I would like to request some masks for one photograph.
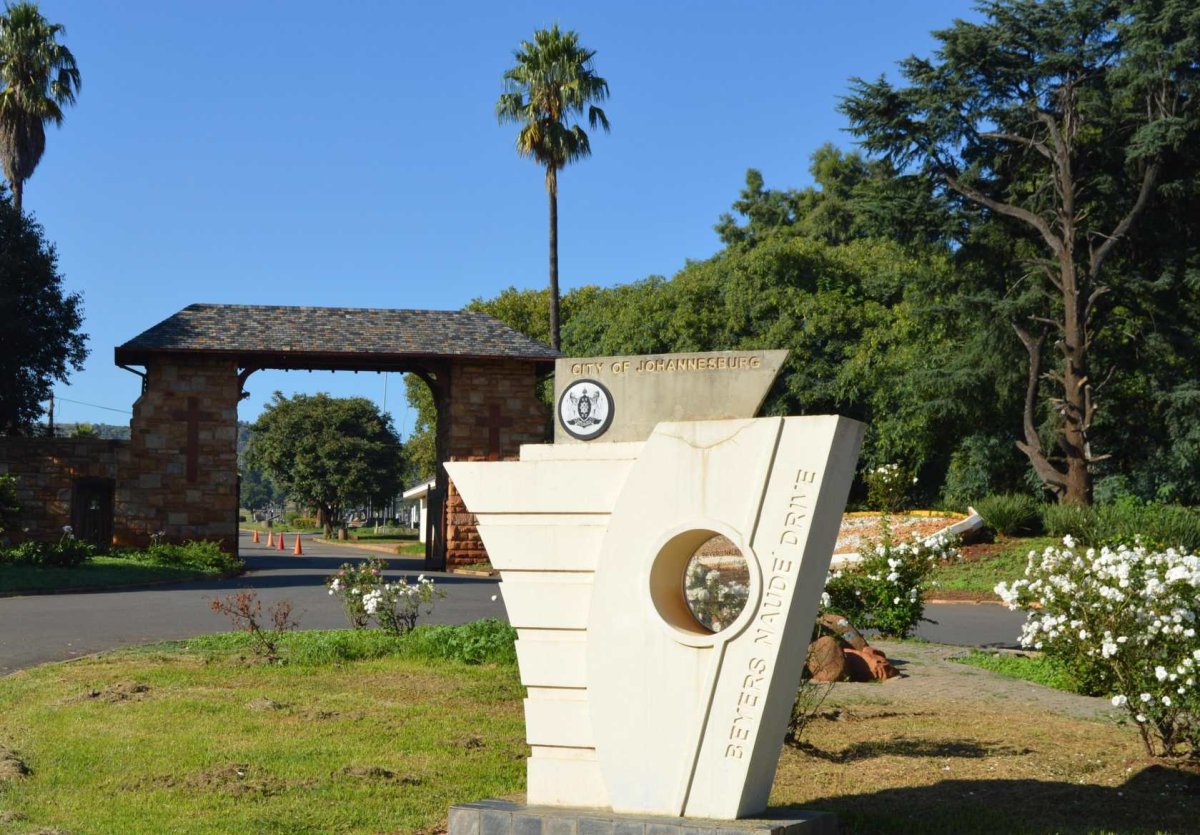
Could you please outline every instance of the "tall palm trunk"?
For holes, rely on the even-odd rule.
[[[13,206],[20,215],[22,211],[23,181],[17,179],[12,182],[13,202]]]
[[[552,165],[547,167],[546,181],[549,198],[549,304],[551,347],[557,352],[560,348],[560,312],[558,270],[557,211],[557,181],[556,170]]]

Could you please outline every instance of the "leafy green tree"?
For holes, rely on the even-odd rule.
[[[86,422],[82,422],[75,425],[71,433],[71,438],[100,438],[99,434],[93,424]]]
[[[286,494],[276,486],[269,476],[260,469],[253,467],[243,467],[241,475],[240,491],[240,502],[242,507],[253,510],[262,509],[280,505],[286,500]]]
[[[560,348],[557,197],[558,193],[558,170],[591,154],[590,137],[579,124],[568,124],[570,120],[586,112],[590,127],[610,128],[605,112],[592,102],[604,101],[608,95],[608,83],[594,72],[591,62],[596,52],[582,47],[575,31],[561,32],[556,24],[549,29],[536,30],[532,41],[524,41],[514,55],[517,64],[504,73],[505,91],[497,102],[496,111],[500,123],[510,122],[521,125],[516,142],[517,154],[532,159],[545,169],[545,181],[549,199],[549,334],[551,347]]]
[[[415,414],[413,430],[404,444],[404,485],[410,487],[435,475],[437,463],[437,410],[433,395],[426,383],[413,373],[404,376],[407,402]]]
[[[13,192],[13,203],[18,212],[22,210],[23,187],[41,160],[45,147],[45,126],[48,121],[60,126],[63,119],[62,106],[73,103],[81,85],[81,78],[74,56],[57,38],[65,32],[63,25],[49,23],[41,14],[36,3],[20,2],[7,7],[0,17],[0,79],[4,83],[0,93],[0,160]]]
[[[340,522],[344,511],[369,501],[383,502],[395,496],[401,489],[402,447],[388,416],[381,414],[375,404],[364,398],[333,398],[326,394],[297,395],[289,400],[278,392],[254,424],[252,437],[245,458],[249,468],[261,469],[296,502],[316,509],[328,537]]]
[[[715,228],[723,243],[730,248],[748,248],[776,235],[809,237],[836,245],[861,238],[882,238],[913,246],[929,246],[944,250],[961,231],[948,207],[917,178],[902,176],[885,160],[867,160],[855,152],[847,153],[827,143],[811,154],[809,170],[815,185],[804,189],[769,189],[759,171],[751,168],[746,173],[746,185],[732,207],[734,212],[723,214]]]
[[[44,411],[42,405],[50,396],[54,380],[66,382],[70,370],[81,371],[87,354],[85,335],[79,332],[82,324],[82,300],[78,294],[64,292],[53,245],[44,239],[42,227],[15,209],[4,194],[0,194],[0,322],[4,323],[0,330],[0,435],[27,433]]]
[[[1109,456],[1092,449],[1105,406],[1099,393],[1112,370],[1101,365],[1094,349],[1115,304],[1112,264],[1158,194],[1172,185],[1163,178],[1197,134],[1200,20],[1193,4],[1159,0],[987,0],[979,5],[983,22],[960,21],[934,35],[941,42],[932,59],[911,57],[900,64],[907,86],[857,80],[842,106],[863,146],[900,170],[918,173],[976,216],[1001,222],[1015,243],[1005,291],[995,311],[1007,319],[1027,353],[1027,381],[1019,446],[1044,484],[1066,502],[1091,502],[1095,465]]]
[[[476,298],[466,305],[466,310],[488,314],[528,337],[548,344],[551,340],[549,323],[550,293],[549,288],[520,290],[510,286],[491,299]],[[565,298],[560,300],[560,327],[569,317],[568,302]]]

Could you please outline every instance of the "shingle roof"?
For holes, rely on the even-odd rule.
[[[290,366],[305,357],[368,364],[388,358],[485,358],[551,361],[559,355],[553,349],[527,337],[490,316],[477,312],[348,308],[192,304],[115,349],[116,364],[142,364],[155,355],[184,352],[237,356],[242,365],[285,359]]]

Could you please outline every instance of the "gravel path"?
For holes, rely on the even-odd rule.
[[[949,658],[966,653],[963,648],[931,644],[879,641],[871,644],[884,652],[901,673],[900,677],[879,683],[842,683],[836,685],[828,701],[838,704],[910,704],[917,706],[948,701],[977,704],[983,707],[1017,709],[1039,709],[1083,719],[1114,719],[1125,714],[1105,699],[1068,693],[1030,682],[1004,676],[989,670],[952,662]]]

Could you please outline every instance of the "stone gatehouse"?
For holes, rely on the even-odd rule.
[[[414,372],[430,386],[438,411],[436,484],[430,496],[426,565],[431,568],[476,562],[486,556],[473,522],[441,466],[443,461],[516,458],[521,444],[544,442],[549,434],[549,412],[537,396],[538,380],[552,372],[557,353],[486,315],[474,312],[194,304],[115,349],[115,363],[142,377],[142,394],[134,404],[130,441],[0,439],[0,469],[21,476],[24,506],[37,518],[38,535],[51,535],[85,511],[108,514],[107,520],[88,523],[109,526],[112,542],[121,545],[145,544],[156,533],[171,541],[208,538],[236,551],[239,507],[236,438],[237,408],[249,377],[257,370]]]

